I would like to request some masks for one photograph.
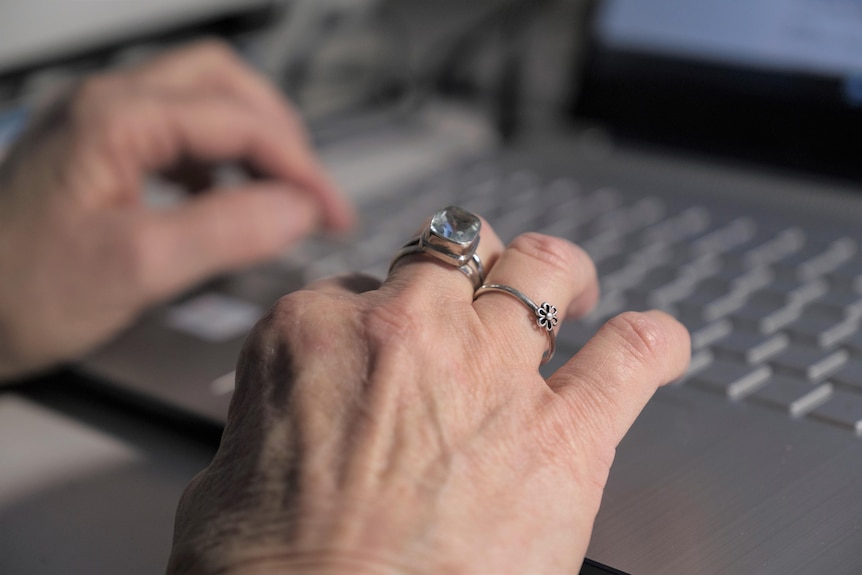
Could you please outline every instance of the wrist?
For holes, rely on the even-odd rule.
[[[221,575],[272,575],[277,574],[328,575],[423,575],[424,572],[406,564],[402,564],[398,558],[377,556],[370,553],[337,551],[280,551],[271,550],[260,553],[248,553],[252,550],[247,549],[239,552],[243,556],[232,559],[224,557],[220,565],[207,564],[183,565],[173,562],[168,571],[168,575],[208,575],[214,573]]]
[[[313,518],[287,513],[272,517],[257,515],[253,521],[245,519],[237,521],[225,516],[208,518],[205,514],[198,516],[195,526],[208,525],[203,531],[185,531],[186,521],[178,521],[179,537],[175,537],[174,547],[167,573],[171,575],[263,575],[280,574],[326,575],[423,575],[430,572],[431,558],[421,545],[401,539],[386,527],[369,528],[367,521],[360,524],[345,519],[345,505],[340,513],[317,515]]]

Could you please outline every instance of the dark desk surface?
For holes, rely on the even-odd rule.
[[[209,462],[215,450],[217,435],[210,430],[187,428],[93,394],[62,377],[0,392],[0,574],[163,574],[170,550],[174,512],[180,494],[192,477]]]

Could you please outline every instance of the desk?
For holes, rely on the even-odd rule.
[[[175,507],[185,486],[210,460],[216,448],[215,434],[189,431],[173,423],[166,423],[87,392],[73,383],[54,380],[0,392],[0,572],[6,575],[77,574],[145,574],[164,573],[170,551]]]

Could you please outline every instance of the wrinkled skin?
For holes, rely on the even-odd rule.
[[[335,278],[284,297],[250,335],[238,364],[236,393],[221,446],[212,464],[193,481],[179,505],[170,573],[434,573],[579,573],[616,446],[656,387],[682,374],[690,351],[687,331],[663,312],[627,313],[610,321],[581,352],[546,381],[536,371],[547,342],[524,305],[509,296],[492,292],[472,301],[472,286],[458,271],[419,255],[399,266],[379,289],[357,285],[356,278]],[[483,260],[492,263],[488,283],[504,283],[556,304],[574,318],[592,307],[598,293],[593,265],[581,250],[561,240],[528,233],[504,249],[487,225],[483,229]]]
[[[102,342],[132,321],[144,308],[214,274],[273,256],[320,226],[342,231],[351,225],[353,211],[328,182],[309,147],[297,116],[272,88],[220,43],[206,42],[171,53],[145,65],[92,77],[79,83],[44,114],[14,146],[0,169],[0,283],[0,379],[19,376],[77,357]],[[201,193],[172,209],[154,210],[142,203],[141,185],[146,175],[163,171],[181,183],[207,188],[207,165],[231,160],[252,167],[257,177],[229,193]]]

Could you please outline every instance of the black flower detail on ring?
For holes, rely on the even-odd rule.
[[[548,331],[552,331],[559,321],[556,316],[557,312],[557,308],[549,303],[545,302],[536,309],[537,321],[539,326],[548,330]]]

